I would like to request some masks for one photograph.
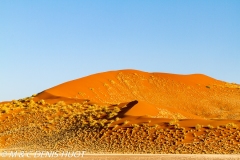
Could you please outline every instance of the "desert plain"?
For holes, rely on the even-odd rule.
[[[240,85],[235,83],[224,82],[202,74],[195,74],[185,75],[165,73],[151,73],[135,70],[118,70],[94,74],[74,80],[66,82],[25,98],[0,103],[0,150],[27,151],[57,151],[61,152],[68,151],[86,151],[86,154],[183,154],[193,154],[217,154],[230,154],[237,157],[240,152]]]

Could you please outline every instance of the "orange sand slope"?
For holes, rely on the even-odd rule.
[[[120,70],[118,71],[111,71],[92,75],[67,82],[46,90],[38,94],[35,98],[36,101],[43,99],[51,103],[61,100],[67,102],[73,101],[80,102],[84,100],[90,100],[91,102],[103,104],[113,104],[128,103],[134,101],[136,102],[133,107],[126,112],[124,116],[146,116],[154,118],[166,118],[189,119],[240,119],[240,85],[223,82],[201,74],[182,75],[163,73],[149,73],[136,70]]]

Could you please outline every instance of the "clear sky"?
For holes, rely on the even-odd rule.
[[[151,72],[167,72],[181,74],[202,73],[223,81],[240,83],[240,0],[234,0],[0,0],[0,101],[23,98],[39,92],[64,82],[99,72],[122,69],[136,69]]]

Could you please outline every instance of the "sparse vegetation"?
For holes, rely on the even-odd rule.
[[[197,124],[195,127],[196,130],[199,130],[203,127],[199,124]]]
[[[169,125],[159,124],[149,125],[152,121],[148,119],[148,123],[136,124],[128,120],[123,120],[117,117],[113,119],[109,115],[114,114],[116,117],[121,110],[118,106],[112,107],[86,103],[79,103],[67,104],[63,101],[53,104],[49,104],[43,100],[36,103],[29,99],[4,104],[0,104],[1,113],[0,130],[0,148],[23,148],[26,150],[37,150],[41,149],[48,150],[70,150],[88,150],[88,153],[177,153],[223,153],[234,154],[239,153],[240,139],[239,134],[238,125],[234,123],[226,123],[225,128],[219,127],[215,129],[210,124],[205,127],[199,124],[194,126],[196,130],[192,129],[188,129],[179,126],[179,120],[175,119],[168,121]],[[189,143],[187,139],[191,134],[193,143]],[[10,115],[11,118],[7,118],[5,115]],[[204,132],[199,132],[200,128]],[[230,128],[232,132],[227,132]],[[216,147],[220,145],[222,147]]]
[[[240,140],[238,122],[240,110],[237,106],[237,98],[239,98],[239,85],[226,83],[227,84],[198,84],[189,86],[185,84],[178,83],[170,79],[158,78],[158,75],[143,76],[140,74],[126,73],[128,74],[119,73],[116,79],[109,79],[101,84],[102,89],[88,87],[85,91],[80,89],[73,96],[73,100],[88,99],[88,92],[94,95],[91,104],[88,100],[71,103],[67,101],[60,101],[56,103],[50,103],[47,99],[43,100],[39,99],[35,101],[36,95],[19,100],[0,104],[0,148],[8,149],[15,148],[20,148],[26,150],[77,150],[85,150],[89,153],[165,153],[184,154],[188,153],[193,154],[205,153],[217,154],[239,154]],[[145,100],[154,104],[170,104],[171,108],[164,105],[156,109],[159,113],[153,116],[148,113],[144,114],[144,118],[134,119],[121,115],[124,107],[130,107],[126,105],[122,108],[119,102],[128,102],[134,99],[147,102]],[[226,121],[217,124],[211,121],[202,123],[204,119],[209,120],[213,118],[218,119],[231,119],[231,121]],[[190,122],[191,126],[187,126],[183,119],[193,120],[197,123]],[[151,86],[152,92],[148,92],[147,85]],[[178,98],[169,96],[171,94],[180,96]],[[177,110],[184,110],[187,114],[183,112],[177,112]],[[224,101],[218,101],[220,96]],[[198,87],[203,91],[199,93]],[[234,101],[229,101],[229,98],[234,99]],[[93,102],[99,102],[99,104],[93,104]],[[170,87],[175,88],[173,92]],[[202,121],[195,120],[202,118]],[[166,90],[168,94],[163,94]],[[176,107],[171,104],[177,104]]]
[[[208,123],[207,128],[211,129],[215,128],[211,125],[209,124]]]
[[[227,128],[239,128],[237,127],[239,126],[234,123],[229,123],[224,126]]]
[[[128,124],[130,122],[126,120],[125,119],[124,124]]]
[[[170,121],[169,124],[172,125],[176,125],[178,123],[178,119],[174,119]]]

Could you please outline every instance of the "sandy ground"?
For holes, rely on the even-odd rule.
[[[85,155],[82,157],[75,158],[67,157],[58,157],[52,158],[54,157],[49,158],[37,157],[36,158],[32,157],[1,157],[0,155],[0,159],[8,160],[12,160],[37,159],[50,160],[54,159],[63,160],[75,160],[80,159],[99,160],[166,160],[170,159],[185,160],[240,160],[240,155],[230,155],[212,154],[175,154],[149,155],[144,154],[138,155],[140,154],[136,155]]]

